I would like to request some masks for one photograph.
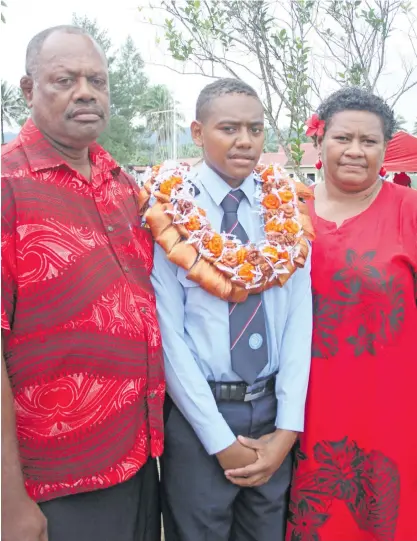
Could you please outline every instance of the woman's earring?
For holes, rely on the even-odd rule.
[[[323,165],[321,159],[319,158],[317,162],[315,163],[315,167],[318,171],[319,170],[321,169]]]
[[[383,167],[382,166],[379,172],[379,176],[383,179],[387,176],[387,172],[385,168]]]

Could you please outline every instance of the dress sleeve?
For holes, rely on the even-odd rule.
[[[407,188],[405,197],[403,199],[401,207],[401,234],[403,242],[407,252],[410,256],[415,270],[417,271],[417,191],[411,188]]]
[[[417,190],[410,188],[406,188],[405,196],[402,202],[400,218],[401,236],[405,251],[409,258],[414,278],[416,304],[417,306]]]
[[[14,196],[10,181],[6,179],[2,179],[2,186],[1,205],[2,209],[1,224],[1,277],[2,281],[1,288],[1,326],[2,330],[8,331],[12,330],[14,317],[17,287],[16,243],[16,209]]]

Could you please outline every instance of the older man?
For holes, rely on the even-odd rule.
[[[155,299],[149,276],[153,262],[151,236],[141,226],[135,183],[95,141],[106,126],[109,115],[109,88],[107,63],[101,48],[81,29],[66,26],[47,29],[32,39],[28,47],[26,73],[20,83],[32,113],[16,140],[2,147],[2,342],[4,359],[2,369],[2,541],[151,541],[159,539],[159,519],[155,457],[161,455],[163,444],[162,407],[164,390],[161,342],[155,312]]]

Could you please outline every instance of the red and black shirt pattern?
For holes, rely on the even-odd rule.
[[[15,402],[17,431],[23,472],[29,495],[37,501],[108,487],[126,480],[136,473],[150,456],[159,456],[163,449],[163,428],[162,409],[164,394],[163,355],[150,276],[153,263],[153,243],[149,231],[142,227],[137,201],[138,190],[134,182],[98,144],[92,145],[89,150],[92,172],[90,181],[71,168],[29,119],[14,142],[2,147],[2,326],[4,353]]]

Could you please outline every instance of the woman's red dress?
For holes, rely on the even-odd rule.
[[[340,227],[317,216],[311,206],[311,214],[318,239],[313,243],[312,278],[314,301],[314,326],[311,376],[306,411],[306,426],[296,453],[296,464],[291,497],[287,541],[417,541],[417,248],[417,191],[386,183],[371,206],[361,214],[345,221]]]

